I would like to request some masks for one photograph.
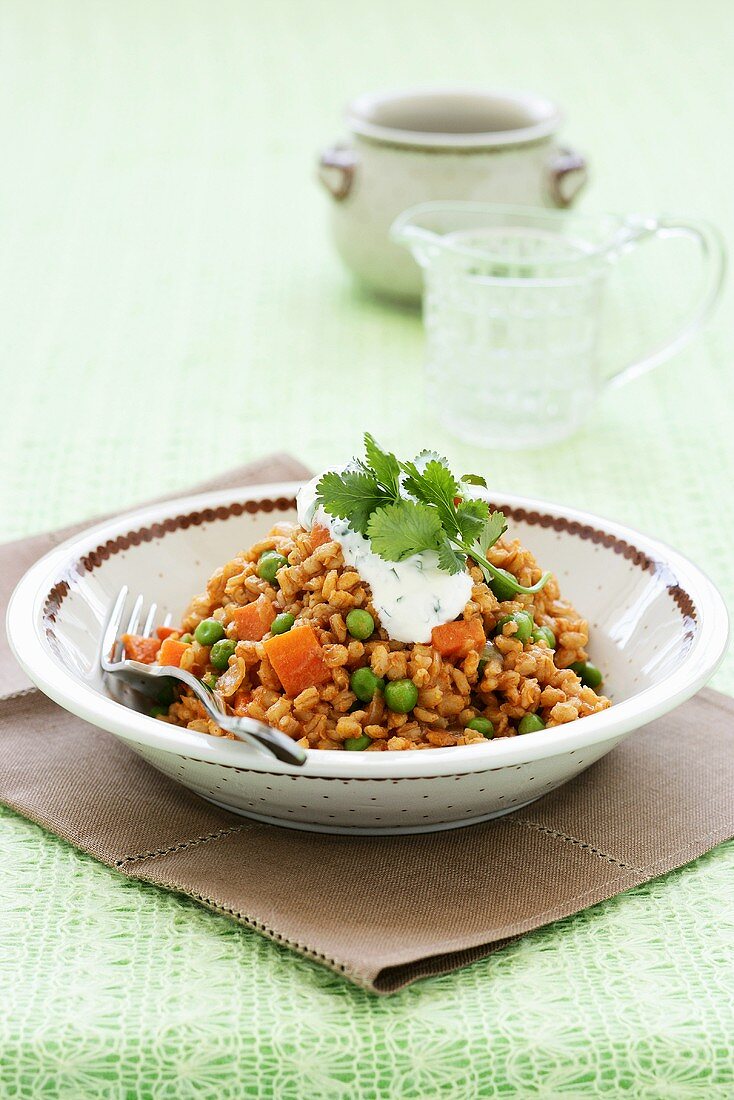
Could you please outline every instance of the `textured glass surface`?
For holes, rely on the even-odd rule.
[[[393,448],[439,446],[458,468],[484,470],[494,486],[587,508],[640,527],[690,555],[734,598],[732,290],[703,339],[658,372],[603,400],[578,437],[544,451],[507,454],[458,445],[434,426],[421,404],[423,337],[418,316],[373,302],[350,286],[325,232],[328,200],[313,179],[317,148],[341,135],[341,101],[365,88],[449,80],[549,91],[568,109],[564,137],[590,155],[593,177],[583,204],[590,210],[655,210],[706,215],[734,239],[734,145],[722,136],[720,104],[731,104],[730,6],[723,0],[692,7],[676,0],[619,1],[608,18],[595,3],[467,0],[460,4],[391,2],[347,6],[328,0],[250,5],[236,0],[109,4],[8,0],[0,8],[0,241],[0,397],[0,537],[12,538],[173,490],[275,448],[290,448],[316,469],[355,450],[366,427]],[[381,1000],[193,904],[124,880],[8,812],[0,814],[0,1097],[240,1098],[379,1100],[513,1095],[729,1098],[734,1094],[734,845],[723,846],[694,865],[525,939],[484,962]],[[661,320],[651,298],[673,296],[667,266],[652,260],[653,274],[611,319],[616,354],[631,358]],[[734,692],[734,662],[729,658],[713,685]]]

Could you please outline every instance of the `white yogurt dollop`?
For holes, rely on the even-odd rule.
[[[403,642],[430,643],[432,629],[454,619],[460,615],[471,596],[472,581],[467,571],[452,575],[439,568],[437,553],[428,550],[399,562],[386,562],[372,551],[369,540],[349,527],[348,521],[331,517],[316,502],[316,487],[322,475],[318,475],[299,490],[297,497],[298,521],[306,530],[317,524],[326,527],[341,546],[345,562],[354,568],[371,588],[373,604],[382,625],[391,639]]]

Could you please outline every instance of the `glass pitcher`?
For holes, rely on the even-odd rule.
[[[427,399],[440,422],[461,439],[486,447],[520,448],[543,445],[566,437],[582,425],[594,401],[605,388],[624,385],[672,356],[694,335],[713,308],[722,285],[726,252],[718,233],[706,223],[645,217],[588,216],[551,211],[458,202],[431,202],[408,209],[392,224],[391,239],[408,247],[424,271],[424,320],[427,337]],[[684,236],[699,245],[704,282],[691,312],[668,339],[609,377],[602,377],[599,350],[602,308],[608,276],[620,257],[646,240]]]

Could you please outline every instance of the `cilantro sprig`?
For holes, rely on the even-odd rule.
[[[453,575],[466,569],[467,557],[475,561],[488,581],[497,578],[520,594],[534,594],[547,583],[551,573],[545,573],[535,585],[526,587],[509,578],[487,560],[486,554],[507,529],[505,517],[501,511],[492,511],[485,501],[466,496],[465,486],[487,484],[479,475],[465,475],[457,481],[446,460],[433,452],[423,451],[413,461],[400,462],[394,454],[382,450],[372,436],[365,433],[365,456],[343,472],[330,471],[323,475],[317,486],[317,501],[330,516],[347,520],[351,528],[369,539],[374,552],[387,561],[400,561],[426,550],[436,551],[440,568]]]

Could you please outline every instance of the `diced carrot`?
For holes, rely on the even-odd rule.
[[[190,647],[187,644],[167,637],[162,643],[158,655],[158,664],[165,666],[172,666],[179,667],[183,653]]]
[[[486,643],[486,636],[481,621],[477,618],[466,621],[448,622],[432,629],[432,646],[444,657],[465,657],[473,650],[481,650]]]
[[[127,658],[136,661],[147,664],[155,663],[161,642],[158,638],[151,638],[138,635],[124,634],[122,640],[125,647]]]
[[[316,524],[311,528],[310,539],[310,546],[312,552],[320,546],[332,540],[331,534],[327,528],[320,524]]]
[[[309,625],[292,628],[288,633],[273,636],[264,643],[267,655],[286,693],[292,696],[296,696],[307,687],[323,683],[330,679],[331,673],[324,661],[322,648],[314,631]]]
[[[169,637],[173,634],[178,632],[175,628],[167,626],[161,626],[156,629],[156,634],[158,638],[162,641]]]
[[[233,614],[238,639],[243,640],[260,641],[268,631],[276,615],[275,609],[272,603],[265,595],[261,595],[257,600],[243,607],[236,609]]]

